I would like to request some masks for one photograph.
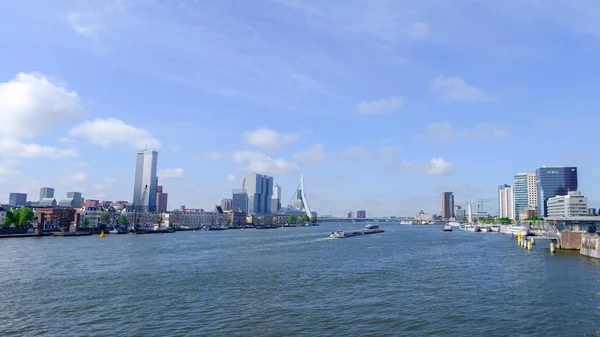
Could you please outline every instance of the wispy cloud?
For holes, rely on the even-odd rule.
[[[418,163],[414,163],[406,162],[402,163],[402,167],[409,172],[417,173],[421,174],[439,176],[444,175],[448,175],[454,171],[454,164],[447,162],[441,157],[438,158],[433,158],[430,162]]]
[[[417,138],[423,140],[430,140],[442,142],[450,142],[464,140],[496,140],[505,138],[509,135],[509,131],[505,126],[488,123],[477,123],[473,128],[455,129],[451,124],[451,122],[444,122],[425,125],[425,131],[421,134],[417,135]]]
[[[448,77],[441,75],[432,81],[432,89],[442,97],[451,100],[459,102],[472,102],[483,101],[489,99],[489,96],[481,89],[473,86],[469,86],[463,78],[454,76]]]
[[[380,99],[369,101],[363,101],[357,104],[356,110],[360,114],[367,115],[371,115],[389,113],[399,109],[403,106],[404,101],[402,97],[389,97],[391,98]]]

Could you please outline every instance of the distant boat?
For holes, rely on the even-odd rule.
[[[105,237],[105,235],[104,231],[101,231],[100,236],[101,238]]]
[[[373,229],[377,229],[379,228],[379,224],[367,224],[365,227],[366,230]]]
[[[490,232],[492,231],[490,227],[486,226],[482,227],[480,229],[481,232]]]
[[[442,231],[452,231],[452,226],[449,224],[445,224],[442,229],[444,230]]]

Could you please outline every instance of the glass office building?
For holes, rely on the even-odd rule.
[[[515,218],[519,219],[518,218],[519,211],[527,209],[529,206],[529,202],[528,185],[527,178],[529,173],[519,173],[514,176],[514,178],[512,187],[513,191],[514,213]]]
[[[537,208],[538,217],[546,217],[548,213],[547,208],[547,202],[549,198],[561,195],[566,195],[571,191],[578,191],[578,184],[577,167],[543,167],[536,170],[537,198],[538,203]]]

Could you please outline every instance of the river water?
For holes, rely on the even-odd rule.
[[[309,228],[255,229],[146,235],[115,235],[83,237],[1,239],[0,244],[0,336],[426,336],[600,336],[600,261],[569,252],[549,253],[547,242],[538,242],[531,253],[518,247],[516,242],[499,233],[444,232],[437,226],[411,226],[382,223],[385,233],[344,239],[326,239],[338,225],[330,224]],[[359,224],[344,224],[345,229],[361,229]]]

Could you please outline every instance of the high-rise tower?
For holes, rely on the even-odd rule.
[[[133,205],[137,207],[143,207],[152,212],[156,211],[157,183],[157,162],[158,152],[150,150],[137,151],[133,199]]]

